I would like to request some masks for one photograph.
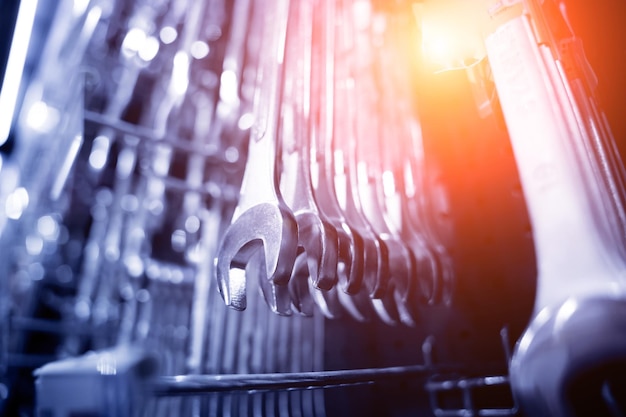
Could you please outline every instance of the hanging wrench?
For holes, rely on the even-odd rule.
[[[353,71],[354,60],[359,58],[352,53],[354,40],[354,2],[348,0],[343,5],[343,24],[336,43],[337,48],[335,54],[336,70],[335,74],[334,141],[333,165],[335,182],[335,187],[341,208],[349,225],[363,237],[364,249],[364,266],[363,283],[380,318],[387,323],[394,324],[398,321],[398,315],[394,303],[385,297],[389,282],[389,268],[388,249],[384,242],[377,236],[364,216],[356,187],[357,168],[355,151],[357,138],[354,131],[355,117],[351,100],[355,97]]]
[[[310,124],[311,170],[314,198],[323,216],[336,230],[338,238],[338,273],[339,287],[337,295],[344,308],[356,319],[362,321],[371,318],[373,312],[369,297],[362,284],[364,256],[364,245],[362,236],[348,224],[339,205],[333,181],[333,127],[334,99],[333,95],[335,79],[334,72],[335,32],[338,26],[336,20],[336,5],[334,1],[322,0],[316,3],[316,8],[313,14],[314,24],[314,33],[312,55],[310,107]]]
[[[626,264],[619,216],[622,208],[596,170],[600,163],[586,145],[595,140],[580,119],[582,104],[571,89],[579,74],[566,68],[581,70],[567,57],[561,55],[561,41],[543,21],[552,14],[548,7],[554,2],[524,1],[525,13],[504,22],[486,40],[487,51],[520,175],[532,224],[538,265],[537,290],[533,318],[517,344],[510,364],[511,386],[525,411],[536,416],[573,416],[583,411],[575,405],[580,388],[575,388],[588,375],[599,382],[583,384],[585,394],[598,399],[597,408],[616,415],[623,414],[616,402],[610,367],[620,370],[625,358]]]
[[[265,46],[262,50],[264,55],[260,57],[260,83],[256,98],[257,124],[252,132],[239,202],[234,212],[231,225],[225,233],[218,252],[217,265],[217,278],[220,291],[226,304],[236,309],[246,309],[245,277],[239,275],[231,277],[230,268],[247,263],[255,251],[262,250],[265,256],[266,277],[274,284],[283,285],[288,283],[295,262],[298,234],[297,224],[293,215],[283,200],[278,184],[276,147],[278,118],[280,114],[280,92],[283,75],[283,60],[289,2],[285,0],[275,0],[266,2],[267,9],[262,11],[265,22]]]
[[[421,221],[420,211],[407,211],[408,203],[405,181],[415,180],[412,175],[416,168],[408,165],[412,157],[423,154],[423,150],[417,147],[419,128],[416,123],[410,95],[411,90],[406,87],[411,85],[410,72],[412,67],[410,55],[405,54],[405,47],[411,46],[403,43],[407,33],[412,30],[406,14],[395,12],[387,15],[389,20],[385,26],[385,48],[379,48],[380,73],[385,75],[381,78],[382,108],[379,112],[385,120],[382,135],[388,138],[380,150],[381,160],[382,182],[377,183],[379,202],[384,202],[380,210],[393,236],[405,243],[410,255],[411,274],[408,288],[404,289],[399,302],[410,314],[412,309],[417,307],[417,301],[423,301],[433,305],[439,294],[442,269],[426,235],[427,229],[413,226]],[[417,196],[413,190],[413,204],[418,206],[424,192],[421,187]],[[450,269],[443,270],[449,275]],[[411,175],[410,179],[405,179],[406,175]]]
[[[313,286],[320,289],[324,295],[333,288],[337,278],[337,259],[338,245],[336,229],[324,219],[318,208],[313,195],[310,172],[309,110],[310,94],[311,60],[313,22],[311,18],[312,8],[311,1],[306,0],[299,3],[294,7],[290,16],[290,26],[285,63],[285,81],[281,132],[280,137],[283,152],[282,159],[283,165],[281,177],[281,186],[288,204],[295,214],[299,229],[298,244],[302,251],[298,257],[305,257],[308,268],[308,277],[298,271],[297,278],[310,280]],[[330,311],[337,310],[333,313],[334,317],[341,311],[340,306],[329,305]],[[304,288],[309,286],[305,283],[298,288]]]
[[[423,196],[430,195],[424,178],[426,167],[423,159],[424,151],[421,139],[420,128],[410,114],[402,115],[402,110],[400,116],[405,123],[406,133],[409,143],[397,156],[393,166],[402,167],[403,175],[396,176],[401,192],[400,196],[401,216],[400,230],[404,239],[409,242],[417,260],[420,272],[417,277],[421,300],[428,305],[434,305],[441,302],[447,305],[451,302],[452,289],[454,278],[454,267],[449,253],[440,236],[429,222]]]
[[[412,84],[411,74],[415,73],[415,57],[405,52],[412,47],[410,33],[415,31],[410,14],[400,10],[396,10],[387,14],[388,21],[384,26],[384,47],[378,49],[381,76],[383,103],[380,113],[387,119],[384,131],[391,140],[387,140],[381,150],[381,160],[383,165],[382,188],[379,183],[379,201],[384,202],[385,217],[394,234],[406,242],[408,249],[412,252],[416,268],[412,277],[419,290],[419,300],[429,304],[435,304],[443,291],[441,281],[450,282],[453,274],[445,247],[441,244],[441,240],[432,229],[430,219],[426,219],[424,201],[428,198],[424,180],[425,170],[423,145],[421,141],[421,130],[416,118],[411,88]]]
[[[392,172],[394,167],[387,162],[388,148],[393,148],[402,138],[397,135],[398,131],[393,115],[395,111],[395,95],[392,91],[393,87],[392,78],[384,72],[386,68],[384,63],[393,52],[393,43],[383,41],[385,33],[372,33],[367,37],[367,32],[360,34],[357,40],[357,49],[380,44],[376,49],[379,55],[370,61],[365,61],[366,66],[358,69],[355,84],[357,99],[360,105],[357,111],[357,128],[358,140],[356,152],[358,161],[357,172],[358,193],[365,214],[373,229],[389,248],[390,275],[393,288],[388,289],[393,294],[402,322],[409,325],[415,325],[416,315],[412,298],[416,266],[416,261],[411,250],[401,238],[391,219],[390,207],[383,204],[385,197],[397,195]],[[373,15],[373,20],[378,20],[377,24],[372,24],[371,27],[389,31],[385,26],[384,14]]]

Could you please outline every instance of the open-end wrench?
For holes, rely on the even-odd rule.
[[[626,308],[626,265],[619,216],[609,186],[596,174],[599,163],[588,145],[595,139],[580,120],[583,97],[573,95],[572,86],[580,75],[580,65],[561,53],[562,40],[544,20],[558,18],[558,8],[552,13],[549,8],[554,2],[526,1],[524,13],[503,22],[486,40],[488,56],[520,175],[531,221],[537,260],[538,278],[533,318],[517,344],[510,365],[511,385],[525,412],[538,416],[572,416],[582,411],[575,404],[581,386],[595,400],[594,407],[605,409],[607,414],[624,414],[615,402],[610,369],[624,363],[626,348],[624,312]],[[589,374],[598,382],[587,384]]]
[[[290,294],[293,292],[291,278],[288,285],[277,285],[270,281],[264,273],[267,269],[262,251],[258,251],[250,257],[248,263],[252,266],[245,271],[253,270],[253,273],[247,272],[244,278],[252,277],[257,281],[259,290],[271,311],[277,314],[288,316],[292,314],[292,299]],[[290,272],[291,276],[294,273]]]
[[[452,287],[454,279],[454,267],[449,253],[440,234],[433,227],[429,219],[428,210],[423,202],[425,196],[429,193],[425,179],[425,173],[424,152],[420,129],[416,120],[410,114],[401,115],[406,131],[404,134],[407,139],[405,150],[398,155],[394,165],[402,168],[403,175],[397,175],[397,181],[401,190],[400,198],[401,212],[401,232],[404,239],[409,242],[418,262],[418,272],[417,279],[421,300],[428,305],[432,305],[442,302],[447,305],[451,302]]]
[[[421,211],[407,209],[410,205],[420,207],[419,202],[423,200],[424,191],[422,187],[412,190],[412,201],[408,201],[406,183],[419,184],[419,179],[412,176],[416,169],[424,169],[424,165],[410,165],[412,159],[424,154],[420,144],[419,127],[416,121],[410,94],[410,70],[412,66],[410,54],[405,53],[404,37],[411,31],[410,22],[404,13],[396,11],[388,14],[384,32],[385,42],[375,42],[387,46],[379,49],[380,73],[385,75],[379,79],[382,107],[378,113],[383,116],[384,124],[381,136],[387,139],[380,149],[381,160],[382,181],[377,183],[379,200],[384,202],[381,210],[389,227],[388,231],[405,243],[410,253],[412,271],[408,285],[404,290],[399,301],[408,314],[415,314],[418,300],[432,305],[438,298],[442,271],[432,245],[428,237],[435,243],[439,242],[434,235],[427,235],[428,227],[416,227],[416,224],[423,224]],[[452,270],[445,268],[446,276],[448,278]],[[446,254],[443,246],[439,245],[441,254]]]
[[[363,62],[366,66],[357,70],[355,76],[355,88],[359,105],[356,122],[358,139],[356,148],[358,193],[363,211],[375,232],[385,243],[389,249],[390,277],[392,281],[392,291],[402,322],[409,325],[415,325],[416,313],[412,307],[416,262],[412,252],[400,235],[392,220],[391,208],[383,203],[392,202],[385,197],[393,197],[396,193],[393,174],[393,167],[388,160],[388,150],[397,145],[402,138],[398,136],[393,115],[395,108],[392,78],[384,72],[386,69],[383,63],[393,51],[394,45],[384,41],[384,33],[370,33],[368,38],[361,39],[366,33],[360,33],[357,39],[357,48],[369,47],[370,43],[383,45],[374,49],[379,55],[378,59]],[[372,16],[380,22],[370,27],[389,31],[384,26],[386,17],[382,14]],[[379,38],[372,42],[364,42],[370,38]],[[375,62],[381,63],[377,68]]]
[[[338,280],[339,290],[348,294],[337,293],[339,299],[344,308],[357,320],[366,320],[371,318],[373,312],[368,294],[362,285],[364,254],[364,245],[362,236],[348,224],[338,202],[333,179],[333,126],[334,104],[334,60],[336,32],[338,26],[336,16],[336,5],[334,1],[321,0],[315,3],[311,74],[310,119],[311,174],[314,187],[313,193],[320,212],[329,223],[336,228],[338,239]]]
[[[319,288],[322,292],[331,291],[337,279],[337,256],[338,250],[337,231],[321,214],[314,199],[310,173],[309,113],[312,41],[313,22],[311,16],[313,6],[311,0],[305,0],[294,6],[290,15],[285,62],[285,79],[280,136],[282,152],[281,189],[298,222],[298,245],[302,251],[299,256],[306,258],[309,278],[315,288]],[[333,306],[330,300],[327,305],[334,316],[340,312],[340,306]],[[296,270],[298,279],[302,279],[305,275]]]
[[[387,296],[392,295],[402,322],[408,325],[415,325],[417,314],[411,306],[416,268],[416,260],[406,241],[403,240],[398,231],[390,223],[387,217],[386,207],[383,202],[384,194],[380,180],[386,181],[386,193],[392,188],[389,171],[383,171],[374,166],[367,167],[366,157],[360,157],[359,162],[359,196],[365,214],[373,229],[389,250],[389,266],[390,282]],[[366,142],[366,133],[358,136],[362,142]]]
[[[315,301],[314,296],[316,289],[311,289],[309,283],[309,268],[306,255],[303,251],[296,259],[289,284],[289,292],[293,308],[299,313],[305,316],[313,316],[315,309]]]
[[[343,21],[342,29],[336,42],[335,64],[335,78],[334,135],[334,163],[335,187],[340,205],[350,226],[363,237],[364,249],[364,266],[363,283],[379,316],[384,321],[391,324],[397,323],[398,315],[395,306],[386,299],[389,276],[389,268],[388,249],[384,242],[376,235],[363,213],[358,196],[358,190],[356,186],[357,169],[355,157],[356,140],[354,124],[356,120],[350,100],[355,97],[352,69],[354,63],[349,61],[359,58],[350,53],[353,51],[354,21],[355,2],[348,0],[342,5]]]
[[[385,212],[389,224],[407,245],[414,256],[416,269],[412,278],[419,291],[419,300],[428,304],[435,304],[442,292],[441,281],[451,281],[453,273],[446,249],[441,243],[440,237],[433,231],[432,222],[426,218],[424,202],[427,198],[424,176],[424,151],[421,139],[421,131],[413,104],[411,70],[415,65],[415,57],[406,53],[406,48],[410,48],[411,42],[407,34],[415,30],[409,14],[397,9],[387,14],[388,21],[384,26],[384,48],[378,48],[381,73],[385,77],[380,79],[383,107],[379,113],[387,120],[384,130],[390,138],[381,149],[381,158],[383,165],[383,171],[381,201],[385,201]]]
[[[273,0],[265,3],[266,8],[261,11],[265,20],[265,46],[260,57],[259,86],[255,104],[258,119],[251,135],[248,158],[243,178],[239,202],[234,212],[231,225],[224,234],[217,257],[217,278],[220,291],[226,304],[236,309],[244,309],[246,305],[245,277],[239,275],[231,277],[230,269],[248,262],[255,251],[263,250],[267,279],[278,285],[288,284],[296,257],[298,233],[296,220],[282,198],[278,184],[276,151],[277,127],[280,110],[279,106],[281,83],[283,76],[283,60],[289,2],[284,0]]]

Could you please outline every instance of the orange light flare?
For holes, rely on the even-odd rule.
[[[486,58],[484,39],[505,22],[523,12],[522,1],[506,0],[423,0],[412,4],[416,30],[413,48],[417,56],[417,65],[412,81],[416,86],[416,104],[423,140],[425,163],[433,169],[439,179],[429,178],[430,168],[426,170],[425,182],[433,181],[444,183],[455,201],[451,206],[460,207],[475,201],[490,201],[509,185],[504,184],[514,176],[515,167],[505,126],[498,106],[496,89],[490,74],[489,64]]]
[[[415,48],[419,63],[416,72],[416,84],[429,95],[454,97],[457,93],[456,82],[441,82],[446,76],[435,76],[445,72],[459,72],[458,76],[452,75],[449,78],[456,78],[463,84],[468,82],[479,117],[484,119],[499,113],[499,109],[494,108],[496,94],[487,59],[484,39],[506,21],[521,14],[524,9],[522,0],[422,0],[412,4],[416,27]]]
[[[425,0],[413,4],[413,11],[418,23],[421,40],[421,53],[424,60],[434,72],[466,68],[484,59],[486,55],[484,44],[484,38],[500,24],[512,16],[518,15],[523,8],[522,2],[514,0]]]

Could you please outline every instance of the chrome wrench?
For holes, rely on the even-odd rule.
[[[566,390],[580,372],[591,372],[615,362],[623,363],[626,346],[624,315],[626,308],[626,265],[623,247],[623,238],[616,230],[619,219],[605,185],[595,177],[593,156],[582,145],[591,139],[577,120],[579,102],[570,101],[571,86],[569,76],[564,73],[560,57],[554,53],[541,21],[544,13],[537,2],[524,2],[526,13],[506,21],[486,39],[488,55],[517,163],[531,218],[538,262],[537,294],[533,319],[516,346],[510,368],[512,388],[527,411],[538,416],[569,416],[574,414]]]
[[[217,260],[217,278],[220,291],[227,305],[240,310],[246,308],[245,276],[230,273],[231,268],[246,264],[256,251],[262,250],[265,257],[265,272],[268,280],[277,285],[284,285],[288,283],[296,257],[296,244],[298,237],[297,223],[292,213],[286,205],[280,192],[278,181],[276,146],[281,83],[283,76],[283,60],[289,2],[284,0],[274,0],[265,3],[266,8],[261,10],[265,23],[265,46],[262,50],[264,55],[260,56],[259,86],[255,103],[258,120],[252,132],[249,147],[249,154],[244,173],[239,202],[233,215],[232,223],[225,233],[219,248]]]
[[[336,65],[334,91],[334,141],[333,164],[335,187],[341,208],[349,225],[363,237],[364,249],[364,266],[363,283],[380,318],[391,325],[398,322],[398,314],[394,305],[383,299],[388,287],[389,271],[388,249],[384,242],[377,236],[364,216],[355,185],[357,173],[355,156],[357,138],[354,131],[355,115],[352,109],[351,99],[355,98],[352,60],[359,59],[353,53],[355,24],[353,15],[355,2],[349,0],[342,3],[343,24],[336,43],[335,58]]]
[[[333,288],[337,279],[338,262],[337,258],[338,248],[337,230],[321,215],[314,198],[310,172],[310,116],[309,108],[310,96],[311,62],[313,21],[311,17],[313,6],[310,0],[296,3],[290,16],[285,67],[285,82],[280,140],[282,148],[282,161],[281,186],[288,204],[292,210],[298,223],[298,245],[301,249],[300,257],[304,257],[308,266],[308,278],[299,271],[294,277],[310,280],[313,286],[325,294]],[[327,300],[332,304],[326,303],[335,317],[340,311],[340,306],[332,305],[333,301]],[[297,287],[302,290],[298,302],[306,295],[308,284],[305,282]]]
[[[375,78],[375,61],[384,62],[388,58],[382,54],[392,54],[393,44],[384,43],[378,48],[380,56],[366,68],[359,69],[355,84],[359,106],[356,123],[358,135],[357,152],[357,177],[358,193],[364,213],[374,230],[389,249],[390,276],[393,288],[389,289],[393,294],[402,323],[415,326],[416,314],[412,304],[413,282],[415,278],[416,262],[412,252],[403,240],[391,220],[392,214],[389,207],[384,204],[386,197],[396,194],[393,172],[394,167],[387,162],[388,148],[393,148],[403,138],[397,135],[396,122],[392,114],[395,110],[395,95],[391,91],[393,87],[389,74],[380,75],[379,80]],[[375,15],[372,19],[385,19],[385,15]],[[383,37],[384,33],[372,33],[373,37]],[[387,69],[381,63],[378,74]],[[357,43],[361,46],[365,46],[362,41]]]
[[[311,171],[314,197],[323,216],[336,229],[338,238],[338,298],[345,309],[356,319],[362,321],[370,319],[373,313],[369,297],[362,284],[364,268],[364,246],[363,237],[355,230],[351,228],[344,215],[339,204],[333,180],[333,130],[335,71],[335,51],[336,29],[340,27],[337,17],[337,7],[334,1],[321,0],[317,2],[314,14],[314,40],[312,54],[310,109],[311,114],[310,121]]]

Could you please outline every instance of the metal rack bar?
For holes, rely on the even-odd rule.
[[[288,390],[337,387],[341,386],[370,384],[381,380],[412,377],[425,377],[441,369],[423,365],[410,365],[393,367],[366,369],[285,373],[244,374],[202,375],[160,376],[152,385],[152,393],[157,396],[172,396],[195,395],[216,392],[274,390]]]

